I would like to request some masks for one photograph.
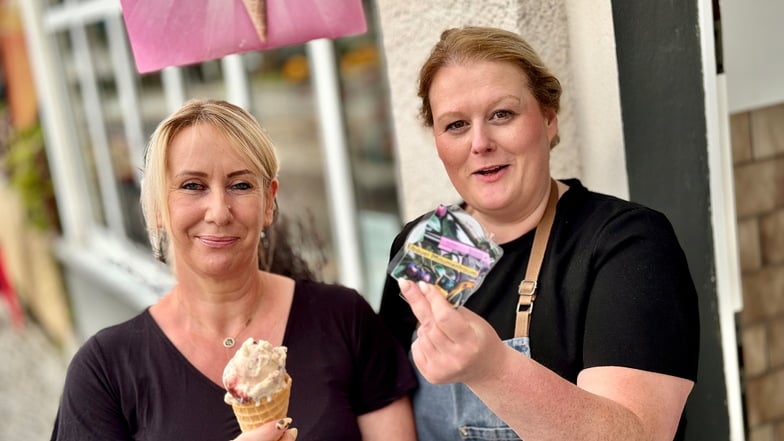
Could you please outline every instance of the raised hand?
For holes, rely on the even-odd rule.
[[[425,379],[434,384],[455,382],[470,383],[494,375],[501,365],[508,348],[500,339],[492,327],[481,317],[464,307],[454,308],[440,293],[436,287],[422,282],[415,284],[406,280],[400,280],[399,284],[402,296],[407,300],[420,324],[417,330],[417,337],[411,347],[413,360]]]

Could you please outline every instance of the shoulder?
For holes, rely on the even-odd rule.
[[[117,393],[120,383],[126,379],[132,377],[136,370],[140,369],[138,361],[145,358],[145,353],[150,350],[147,340],[139,336],[144,333],[145,323],[151,319],[146,310],[130,320],[102,329],[86,340],[76,352],[70,361],[67,369],[65,393],[95,397],[102,396],[106,393],[112,394]]]
[[[563,180],[570,188],[564,194],[559,202],[557,216],[561,218],[561,223],[574,228],[590,228],[597,234],[609,228],[614,235],[623,231],[634,232],[632,231],[672,230],[671,224],[666,216],[661,212],[636,202],[626,200],[610,195],[591,191],[584,187],[580,181],[576,179]]]
[[[115,361],[118,354],[127,354],[145,350],[146,345],[141,344],[143,340],[147,340],[150,330],[149,324],[152,320],[147,309],[136,316],[126,321],[102,329],[86,340],[73,357],[75,363],[104,363],[108,361]]]
[[[325,313],[342,315],[362,313],[372,310],[368,302],[357,290],[343,285],[305,280],[296,280],[294,304],[306,307],[323,315]]]
[[[295,294],[306,297],[310,301],[314,302],[337,301],[351,301],[361,297],[357,290],[340,284],[323,282],[308,280],[296,280]]]
[[[350,352],[362,341],[373,340],[383,325],[379,317],[365,299],[355,290],[341,285],[309,281],[297,281],[292,308],[287,327],[287,338],[289,342],[306,340],[310,345],[335,345],[335,351],[338,346],[346,348]]]

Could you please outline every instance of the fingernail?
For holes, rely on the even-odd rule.
[[[424,293],[428,289],[428,285],[423,281],[418,281],[417,284],[420,290]]]
[[[297,428],[294,428],[290,429],[286,432],[289,433],[291,435],[292,439],[296,440],[298,434],[298,430]]]
[[[406,279],[398,279],[398,284],[401,291],[407,291],[410,287],[412,282]]]
[[[292,418],[287,417],[281,419],[277,421],[276,425],[276,429],[279,430],[286,430],[290,425],[292,421]]]

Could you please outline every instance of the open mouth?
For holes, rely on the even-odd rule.
[[[485,168],[477,171],[474,173],[479,174],[485,176],[494,174],[498,172],[507,167],[506,165],[500,165],[502,166],[497,166]]]

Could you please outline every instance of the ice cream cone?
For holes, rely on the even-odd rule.
[[[273,395],[270,401],[263,399],[259,403],[253,402],[242,404],[232,403],[233,410],[242,432],[246,432],[270,421],[281,419],[287,416],[292,381],[290,376],[286,375],[285,381],[283,389]]]
[[[266,42],[266,9],[265,0],[243,0],[244,5],[251,19],[259,37],[262,42]]]

